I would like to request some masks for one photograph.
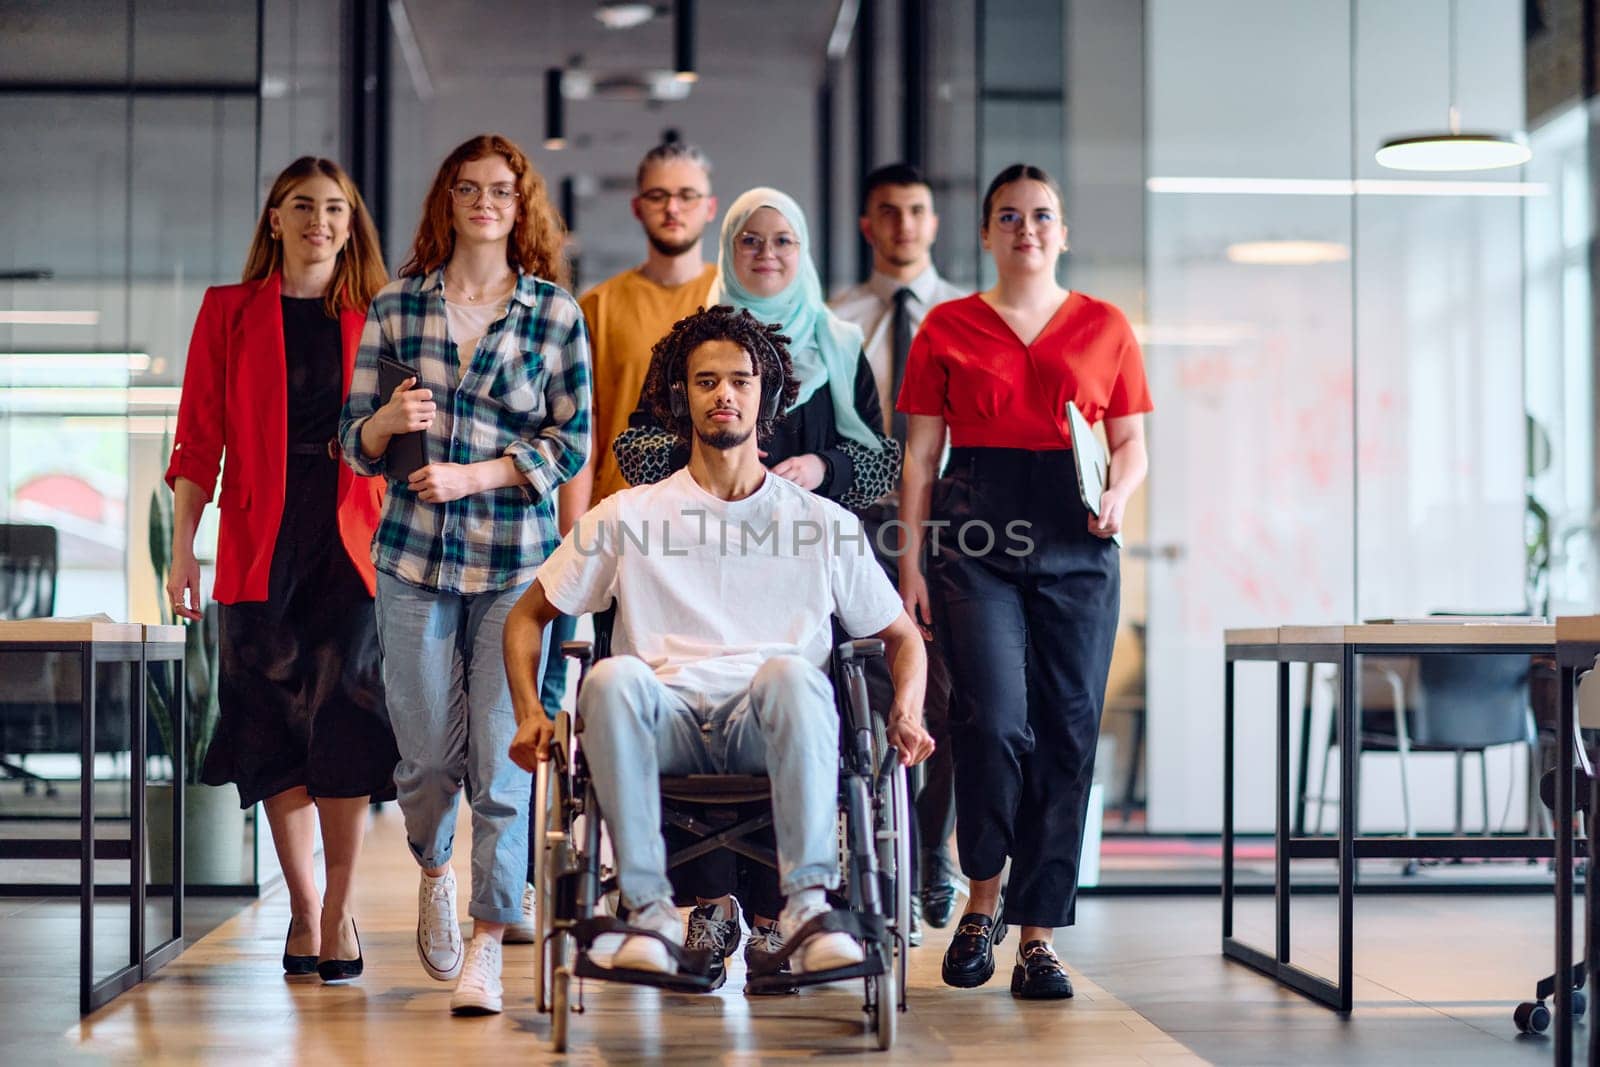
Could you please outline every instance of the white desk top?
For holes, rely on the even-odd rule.
[[[1374,623],[1353,625],[1293,626],[1226,630],[1225,645],[1327,645],[1349,644],[1382,645],[1472,644],[1549,649],[1557,639],[1557,627],[1549,624],[1517,623],[1442,622],[1438,623]],[[1600,617],[1594,620],[1593,632],[1600,638]]]

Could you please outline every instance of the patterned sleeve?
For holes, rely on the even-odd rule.
[[[637,413],[629,426],[613,443],[613,451],[620,473],[633,486],[650,484],[663,480],[685,465],[687,461],[676,435],[656,425],[639,423]]]
[[[876,450],[853,440],[843,439],[838,447],[850,457],[854,468],[854,475],[851,485],[837,500],[840,505],[855,512],[863,509],[897,487],[900,481],[902,449],[899,441],[880,435],[880,449]]]

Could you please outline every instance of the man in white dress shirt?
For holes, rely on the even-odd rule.
[[[877,380],[886,431],[905,444],[905,417],[894,411],[911,339],[931,307],[968,294],[940,277],[930,257],[938,226],[930,185],[916,167],[900,162],[873,170],[865,180],[859,227],[873,251],[873,273],[868,280],[837,295],[830,305],[841,318],[859,325],[864,331],[866,356]],[[920,918],[941,929],[951,920],[955,902],[948,843],[954,820],[952,755],[948,743],[949,671],[933,644],[929,644],[925,721],[937,744],[916,799],[920,848],[913,865],[919,870],[921,884],[913,883],[914,899],[912,942],[920,943]],[[897,575],[898,563],[884,551],[879,535],[882,524],[898,516],[898,496],[892,492],[862,513],[863,523],[892,579]],[[886,671],[870,675],[875,706],[892,694]],[[883,536],[892,547],[895,540],[893,528]]]

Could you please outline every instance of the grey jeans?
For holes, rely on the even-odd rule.
[[[828,676],[799,656],[783,655],[768,659],[757,671],[747,692],[704,709],[664,683],[639,658],[617,655],[597,662],[580,690],[578,705],[583,721],[582,742],[599,802],[612,836],[622,899],[632,908],[672,896],[660,823],[659,775],[767,773],[771,783],[781,891],[787,895],[806,888],[839,886],[836,820],[839,765],[839,721]]]

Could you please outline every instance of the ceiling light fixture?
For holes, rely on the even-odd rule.
[[[635,0],[602,0],[593,16],[603,25],[610,30],[622,30],[634,28],[652,20],[658,12],[654,4]]]
[[[1347,246],[1339,242],[1282,239],[1235,242],[1226,248],[1226,257],[1230,262],[1247,265],[1295,266],[1343,262],[1349,260],[1350,252]]]
[[[694,0],[674,0],[674,75],[677,80],[691,83],[698,80],[694,58],[695,47],[694,32]]]
[[[1461,128],[1457,92],[1457,0],[1450,0],[1448,54],[1449,84],[1448,131],[1410,135],[1386,140],[1376,153],[1375,159],[1380,165],[1397,170],[1434,172],[1494,169],[1521,165],[1531,159],[1531,149],[1516,135],[1478,131],[1463,132]]]
[[[546,69],[545,80],[545,135],[544,146],[546,150],[557,151],[566,148],[564,132],[564,102],[562,93],[563,71],[559,66]]]

